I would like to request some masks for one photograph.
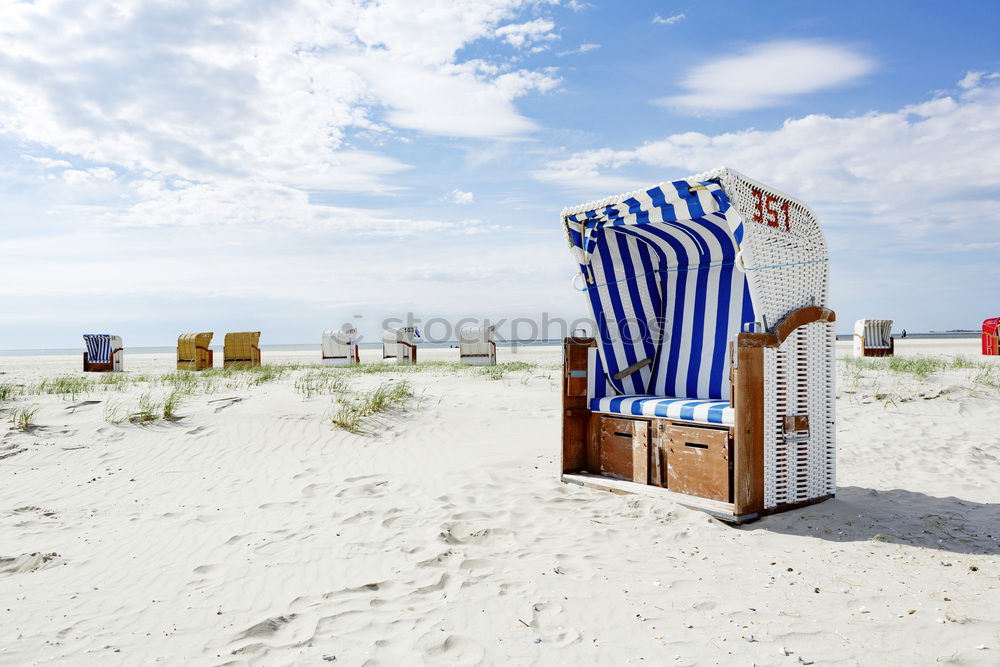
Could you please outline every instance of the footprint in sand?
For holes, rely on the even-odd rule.
[[[66,410],[72,413],[78,409],[84,407],[100,404],[103,401],[97,400],[87,400],[72,404],[66,406]]]
[[[33,572],[57,566],[67,562],[58,553],[52,552],[46,553],[37,552],[13,557],[0,557],[0,574],[20,574]]]

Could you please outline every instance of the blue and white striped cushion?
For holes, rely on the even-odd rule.
[[[92,363],[109,363],[111,360],[111,334],[84,334],[83,337],[88,355],[88,361]]]
[[[678,398],[667,398],[652,396],[625,395],[590,399],[590,409],[595,412],[633,416],[657,417],[706,424],[733,426],[735,413],[728,401],[718,400],[697,400]]]

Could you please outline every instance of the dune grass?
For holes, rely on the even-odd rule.
[[[173,420],[177,418],[176,410],[180,403],[181,398],[189,393],[191,393],[179,388],[175,388],[165,396],[162,402],[161,410],[162,418],[166,420]]]
[[[919,379],[925,379],[933,373],[950,370],[981,369],[995,368],[992,365],[974,361],[962,355],[941,358],[940,357],[919,356],[905,357],[896,356],[879,358],[855,357],[847,357],[842,359],[846,370],[856,374],[862,371],[888,371],[896,373],[910,374]]]
[[[43,394],[55,394],[68,395],[74,398],[79,395],[88,393],[92,391],[97,381],[92,378],[68,375],[44,379],[36,385],[29,387],[25,393],[40,395]]]
[[[344,398],[331,419],[334,425],[349,431],[357,433],[363,432],[361,428],[363,420],[377,414],[384,413],[401,404],[413,396],[412,390],[409,383],[405,381],[384,383],[372,391],[362,393],[350,398]]]
[[[484,366],[478,367],[478,374],[486,377],[492,380],[499,380],[504,378],[508,373],[513,372],[530,371],[535,370],[536,365],[526,362],[516,361],[501,363],[490,366]]]
[[[347,378],[341,369],[330,368],[310,370],[296,379],[294,383],[295,390],[307,398],[319,395],[333,395],[346,393],[348,386]]]
[[[25,406],[16,408],[10,412],[9,420],[18,430],[27,431],[35,426],[34,418],[39,409],[37,406]]]
[[[0,401],[6,401],[20,394],[21,392],[21,387],[12,383],[0,383]]]

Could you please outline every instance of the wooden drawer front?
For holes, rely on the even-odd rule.
[[[730,439],[728,430],[672,425],[666,428],[660,441],[666,445],[665,458],[667,488],[672,491],[731,503]]]
[[[649,422],[642,420],[632,420],[601,416],[598,431],[598,443],[600,470],[601,474],[620,478],[644,484],[648,484],[648,460]]]

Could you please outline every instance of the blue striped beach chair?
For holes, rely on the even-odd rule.
[[[123,370],[123,343],[120,336],[108,334],[84,334],[83,339],[86,350],[83,354],[83,371],[88,372],[106,372]]]
[[[835,493],[835,425],[834,420],[835,314],[827,308],[827,251],[820,225],[807,205],[728,168],[563,210],[561,221],[580,272],[573,283],[587,296],[596,327],[593,338],[567,338],[564,343],[562,481],[609,490],[663,495],[730,521],[741,522],[828,498]]]

